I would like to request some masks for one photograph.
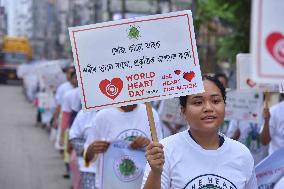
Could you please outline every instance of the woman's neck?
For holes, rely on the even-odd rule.
[[[207,132],[197,131],[199,130],[190,129],[190,132],[192,136],[196,143],[198,143],[203,149],[208,150],[215,150],[219,148],[220,143],[220,139],[218,133],[218,131]]]

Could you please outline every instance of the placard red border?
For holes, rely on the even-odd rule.
[[[258,75],[262,77],[279,78],[283,78],[284,76],[284,75],[278,75],[264,74],[260,71],[262,71],[261,66],[262,65],[261,61],[262,59],[260,58],[261,54],[262,42],[261,43],[262,32],[262,28],[263,12],[263,0],[259,0],[258,13],[258,33],[257,50],[257,71]]]
[[[77,32],[81,32],[89,30],[93,30],[97,29],[113,27],[128,24],[138,23],[140,22],[153,21],[165,19],[174,18],[184,16],[186,16],[188,21],[188,28],[190,40],[190,44],[192,48],[194,63],[195,67],[196,66],[196,62],[193,45],[192,40],[191,32],[190,27],[190,19],[188,14],[179,14],[181,15],[169,16],[157,18],[148,19],[140,20],[129,22],[108,25],[95,27],[93,28],[81,29],[72,31],[73,38],[76,56],[78,68],[79,68],[80,78],[81,85],[82,87],[83,97],[85,109],[97,108],[106,106],[124,103],[129,102],[134,102],[136,101],[148,99],[160,97],[160,95],[144,98],[132,100],[125,101],[121,102],[106,104],[97,106],[93,106],[87,107],[85,93],[82,79],[82,75],[79,61],[78,52],[75,36],[76,31]],[[167,94],[170,95],[172,94]]]

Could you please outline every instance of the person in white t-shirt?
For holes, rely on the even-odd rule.
[[[227,137],[229,137],[242,143],[247,146],[247,147],[250,151],[254,159],[255,165],[259,163],[262,160],[268,155],[268,146],[265,146],[261,143],[260,138],[260,133],[259,135],[262,125],[262,123],[255,122],[244,120],[231,120],[229,126],[227,133]]]
[[[54,122],[57,122],[57,120],[59,116],[61,109],[62,104],[63,102],[63,98],[65,93],[73,88],[73,86],[71,82],[71,75],[76,72],[74,67],[69,67],[66,72],[66,77],[67,81],[63,83],[58,87],[56,91],[55,98],[57,105],[56,111],[55,111],[53,116]]]
[[[68,91],[64,94],[63,101],[61,107],[61,114],[60,118],[61,118],[59,127],[60,129],[60,145],[63,146],[64,153],[63,156],[66,168],[66,173],[63,178],[69,178],[70,176],[70,168],[69,164],[70,160],[68,150],[68,130],[72,123],[72,107],[71,107],[73,99],[75,98],[77,93],[79,92],[77,80],[76,73],[74,70],[71,74],[71,83],[73,87],[74,88]],[[79,180],[77,179],[72,179],[75,180]],[[75,176],[79,175],[79,173]],[[78,185],[78,181],[77,184],[74,185]],[[77,177],[72,177],[75,178]]]
[[[101,177],[100,167],[102,166],[101,161],[101,154],[107,150],[110,143],[115,140],[124,140],[130,142],[130,147],[134,149],[139,149],[143,148],[148,145],[151,139],[151,135],[147,116],[146,107],[144,104],[131,105],[125,106],[119,108],[115,108],[105,109],[98,112],[93,122],[92,130],[89,132],[85,146],[85,156],[86,164],[96,158],[98,168],[97,166],[96,179],[97,187],[100,185]],[[159,118],[157,113],[153,108],[153,112],[158,138],[161,139],[162,135],[159,120]]]
[[[282,147],[284,147],[284,94],[281,94],[280,99],[281,102],[273,106],[269,109],[264,108],[263,112],[263,116],[265,120],[263,128],[261,134],[261,140],[264,145],[265,145],[269,144],[269,151],[268,149],[269,155],[270,155],[277,150]]]
[[[224,120],[226,92],[222,84],[215,78],[208,76],[203,76],[203,80],[205,92],[198,94],[189,95],[180,97],[180,103],[182,107],[182,112],[190,126],[189,130],[177,134],[166,138],[159,143],[155,142],[148,145],[146,151],[146,156],[148,163],[146,166],[143,181],[141,188],[146,189],[207,189],[211,188],[218,189],[257,189],[256,178],[254,168],[254,161],[248,149],[242,144],[219,133],[219,128]]]
[[[79,167],[80,171],[80,189],[95,189],[95,174],[96,172],[95,163],[90,163],[92,164],[87,167],[85,165],[83,155],[84,148],[84,144],[87,138],[87,135],[91,126],[91,121],[95,116],[97,112],[96,111],[86,112],[82,111],[84,110],[80,110],[75,119],[70,129],[69,133],[69,137],[70,143],[71,143],[73,148],[76,152]]]
[[[52,122],[52,128],[56,129],[56,135],[55,148],[59,150],[63,150],[63,146],[61,145],[60,145],[61,127],[60,129],[61,122],[60,124],[61,118],[61,107],[63,102],[63,98],[66,93],[67,92],[72,89],[74,88],[71,82],[71,77],[74,73],[75,75],[75,68],[73,67],[69,67],[66,72],[66,75],[67,81],[59,86],[56,91],[55,99],[57,106],[55,111],[53,115]],[[67,178],[70,176],[66,175],[64,176]]]

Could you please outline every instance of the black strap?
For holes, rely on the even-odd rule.
[[[220,148],[223,144],[225,140],[223,136],[219,135],[218,134],[219,138],[219,146]],[[193,136],[192,135],[190,130],[188,130],[188,132],[191,138],[197,143],[197,142]]]

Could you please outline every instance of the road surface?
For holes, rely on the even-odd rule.
[[[0,189],[70,189],[72,181],[63,179],[62,176],[64,173],[64,164],[59,153],[53,148],[53,144],[49,140],[48,132],[40,127],[35,127],[36,113],[36,109],[29,103],[25,99],[20,86],[14,86],[0,85],[0,148]]]

